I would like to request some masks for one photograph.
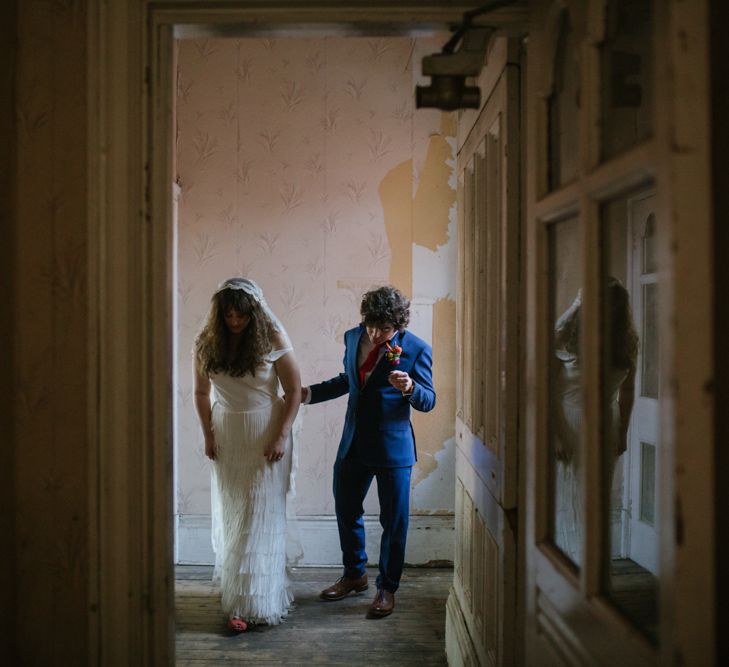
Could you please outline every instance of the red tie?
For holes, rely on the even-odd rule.
[[[386,344],[384,342],[374,346],[359,369],[360,386],[362,386],[365,382],[366,375],[372,371],[378,359],[380,349]]]

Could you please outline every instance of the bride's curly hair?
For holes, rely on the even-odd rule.
[[[248,373],[255,376],[255,371],[272,348],[272,338],[278,330],[256,300],[245,291],[236,289],[224,289],[212,295],[212,304],[205,324],[195,341],[194,354],[200,369],[206,375],[222,372],[235,377],[241,377]],[[241,334],[241,339],[234,357],[229,359],[229,334],[224,315],[232,309],[240,315],[249,315],[250,321]]]
[[[609,345],[608,360],[612,368],[624,370],[635,370],[639,348],[639,337],[633,320],[630,303],[630,296],[626,288],[616,278],[608,277],[607,288],[604,296],[606,305],[604,334]],[[580,292],[573,303],[558,321],[555,332],[554,345],[557,356],[563,360],[579,359],[580,343],[580,321],[582,296]]]

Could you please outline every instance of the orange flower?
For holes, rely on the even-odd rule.
[[[402,348],[398,345],[391,346],[389,342],[386,342],[387,352],[384,354],[390,363],[390,364],[394,366],[399,365],[400,361],[400,357],[402,352]]]

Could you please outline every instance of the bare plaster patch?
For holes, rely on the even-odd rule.
[[[454,512],[455,484],[455,436],[445,442],[442,449],[435,453],[436,466],[428,475],[415,484],[412,490],[412,505],[421,513],[435,514],[450,513]]]
[[[383,209],[385,229],[390,247],[391,257],[390,282],[407,294],[412,294],[412,215],[413,203],[410,195],[412,184],[412,159],[401,163],[388,172],[380,184],[379,193]]]
[[[380,184],[379,193],[383,209],[385,228],[391,251],[390,282],[414,298],[426,295],[435,300],[427,309],[431,311],[434,385],[438,396],[436,409],[430,413],[413,412],[412,419],[418,445],[418,461],[413,471],[413,510],[453,512],[453,446],[454,430],[455,400],[455,293],[454,278],[456,262],[455,253],[455,212],[456,193],[452,186],[453,164],[453,142],[446,136],[434,135],[430,139],[426,158],[419,177],[414,198],[409,194],[413,191],[413,160],[404,161],[388,172]],[[450,121],[442,119],[442,128]],[[426,489],[433,487],[433,496]],[[427,340],[431,337],[419,333]]]
[[[457,112],[444,112],[441,116],[441,120],[440,131],[442,135],[449,137],[455,137],[457,133]]]
[[[436,454],[444,448],[447,441],[454,437],[455,429],[454,418],[456,405],[455,400],[456,389],[455,372],[456,304],[451,298],[444,298],[436,301],[433,306],[433,380],[437,390],[437,401],[435,410],[430,413],[412,412],[412,419],[418,450],[418,462],[413,471],[413,484],[416,485],[434,471],[439,465]]]
[[[417,190],[413,204],[413,243],[434,250],[448,242],[448,234],[449,214],[456,201],[456,192],[449,183],[452,172],[453,146],[444,135],[434,135],[430,139],[427,155],[419,177]]]
[[[456,225],[455,206],[448,227],[448,243],[438,247],[435,251],[416,244],[413,245],[413,298],[420,298],[428,296],[433,299],[449,297],[454,300],[456,292],[456,281],[455,268],[457,263]]]

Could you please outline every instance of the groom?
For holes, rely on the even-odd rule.
[[[435,393],[432,382],[432,350],[427,343],[405,329],[409,321],[409,302],[395,287],[388,286],[366,292],[361,303],[362,324],[345,333],[344,372],[332,379],[303,389],[303,401],[311,404],[323,402],[348,394],[348,402],[344,427],[334,466],[334,497],[344,568],[343,576],[320,594],[324,600],[340,600],[352,591],[360,592],[367,589],[365,538],[363,502],[373,478],[377,479],[382,534],[376,595],[369,609],[369,617],[382,617],[392,613],[403,567],[409,516],[409,498],[411,469],[416,460],[415,442],[410,419],[411,407],[423,412],[431,411],[435,405]]]

